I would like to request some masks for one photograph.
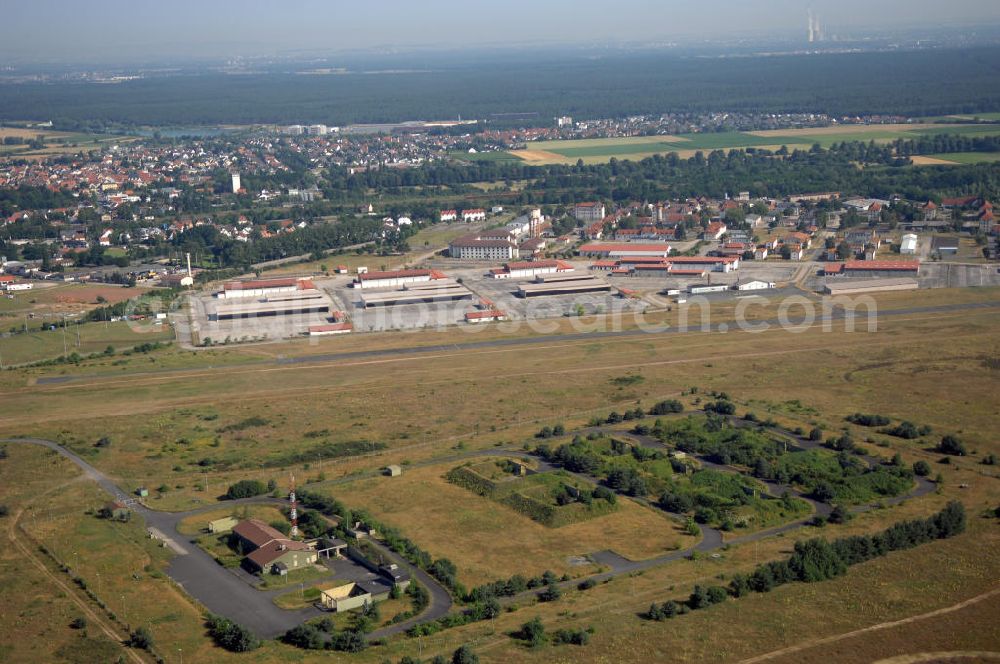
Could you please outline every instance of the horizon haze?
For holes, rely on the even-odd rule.
[[[937,2],[896,0],[874,3],[858,0],[801,2],[796,0],[722,0],[694,5],[677,1],[623,0],[613,5],[555,0],[539,3],[520,0],[472,8],[455,0],[431,0],[418,4],[393,0],[382,0],[358,6],[307,0],[291,5],[263,1],[196,3],[191,0],[143,5],[116,0],[101,0],[85,5],[59,0],[42,0],[15,4],[4,10],[5,22],[11,29],[0,49],[0,56],[17,63],[112,62],[265,56],[309,52],[489,47],[531,44],[539,47],[625,43],[720,42],[751,37],[806,41],[809,10],[815,12],[827,37],[884,31],[970,24],[981,27],[1000,23],[1000,4],[989,0],[957,0],[946,5]]]

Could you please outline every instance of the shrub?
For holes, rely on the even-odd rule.
[[[945,454],[956,456],[965,456],[967,451],[963,443],[957,438],[949,434],[944,436],[941,440],[938,446],[938,451]]]
[[[557,645],[566,644],[582,646],[586,645],[589,641],[590,633],[582,629],[574,630],[564,629],[560,629],[552,634],[552,642]]]
[[[722,415],[733,415],[736,409],[733,403],[723,399],[719,399],[718,401],[708,403],[704,407],[705,412],[713,412]]]
[[[227,491],[226,498],[232,500],[253,497],[268,493],[267,485],[258,480],[241,480],[230,486]]]
[[[344,652],[355,653],[363,651],[369,645],[363,632],[355,630],[348,630],[334,635],[327,647],[330,649]]]
[[[479,664],[479,659],[470,646],[464,644],[454,651],[453,655],[451,660],[452,664]]]
[[[561,596],[561,591],[558,586],[551,584],[546,586],[546,588],[537,595],[540,602],[549,602],[558,600]]]
[[[255,635],[246,628],[221,616],[209,615],[206,621],[210,635],[219,646],[232,652],[248,652],[254,650],[260,646],[260,642]]]
[[[326,644],[326,640],[318,628],[307,623],[298,625],[286,632],[282,639],[287,644],[304,649],[311,650],[317,650],[325,648]]]
[[[916,439],[923,435],[927,435],[931,432],[931,428],[927,426],[918,427],[914,423],[907,421],[903,421],[898,425],[882,429],[881,432],[896,437],[907,439]]]
[[[855,424],[868,427],[883,426],[890,424],[891,420],[887,417],[875,414],[869,414],[855,413],[844,418],[848,421]]]
[[[927,462],[922,460],[918,460],[913,464],[912,469],[915,475],[923,477],[928,477],[931,471],[931,468]]]
[[[545,630],[540,618],[536,617],[530,621],[523,624],[517,634],[517,638],[527,642],[530,647],[535,648],[539,647],[545,643],[546,639]]]
[[[708,588],[707,593],[710,604],[716,604],[724,602],[729,596],[726,588],[719,586],[713,586]]]
[[[662,415],[674,413],[679,413],[683,412],[683,405],[678,400],[665,400],[654,405],[649,412],[650,415]]]
[[[140,649],[149,650],[153,647],[153,641],[151,633],[144,627],[141,626],[132,632],[126,642],[129,647]]]

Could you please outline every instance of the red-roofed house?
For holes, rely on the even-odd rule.
[[[486,211],[483,209],[470,209],[462,211],[462,218],[464,222],[469,222],[484,221],[486,218]]]
[[[289,539],[284,534],[258,519],[248,519],[237,524],[232,531],[239,541],[244,551],[250,551],[245,559],[246,565],[256,572],[267,573],[276,573],[280,571],[301,568],[316,562],[317,552],[305,543]]]
[[[718,221],[708,223],[707,229],[702,234],[702,239],[707,240],[718,240],[727,232],[727,227],[725,223]]]

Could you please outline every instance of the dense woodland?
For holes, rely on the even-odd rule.
[[[911,168],[907,159],[896,156],[891,147],[871,143],[849,142],[835,145],[828,149],[764,151],[751,148],[745,151],[716,151],[683,160],[674,154],[654,156],[640,161],[619,161],[612,159],[609,164],[532,166],[519,162],[475,162],[469,165],[443,164],[405,171],[393,170],[371,171],[350,176],[341,171],[331,172],[326,194],[330,200],[375,189],[387,195],[405,195],[408,187],[530,180],[529,185],[511,203],[564,204],[591,198],[620,201],[649,201],[694,196],[720,197],[738,191],[750,191],[757,196],[781,197],[796,193],[833,190],[884,198],[896,193],[913,200],[931,200],[950,195],[971,194],[980,195],[1000,191],[1000,165],[988,164],[961,167]],[[957,145],[965,138],[942,136],[942,142]]]
[[[425,66],[417,55],[396,68],[407,72],[326,76],[297,76],[284,73],[232,76],[213,74],[155,77],[109,85],[64,82],[0,85],[0,119],[46,118],[67,129],[100,129],[108,126],[279,123],[324,123],[338,125],[362,122],[395,122],[414,119],[477,118],[501,124],[514,117],[520,123],[550,124],[553,117],[566,114],[582,119],[674,112],[823,112],[834,116],[879,114],[920,115],[989,111],[1000,108],[1000,47],[969,49],[718,58],[696,58],[666,52],[613,54],[544,55],[531,60],[499,55],[490,58],[439,60]]]

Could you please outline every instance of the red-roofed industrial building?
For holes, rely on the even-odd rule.
[[[596,256],[616,258],[631,257],[641,257],[646,256],[666,258],[669,254],[671,249],[670,245],[665,243],[653,244],[625,243],[614,244],[606,243],[592,243],[581,246],[579,250],[580,255],[589,256]]]
[[[547,274],[572,271],[573,267],[565,262],[556,260],[542,260],[538,261],[509,262],[501,268],[497,268],[490,271],[489,276],[495,279],[508,279],[531,278],[541,274]]]
[[[348,322],[337,323],[311,326],[308,328],[309,336],[326,336],[351,333],[353,330],[353,324]]]
[[[920,261],[848,261],[844,263],[844,272],[849,275],[853,273],[861,273],[884,272],[917,273],[920,265]]]
[[[445,277],[441,274],[430,270],[417,270],[376,271],[359,274],[355,280],[353,286],[360,289],[377,288],[393,288],[413,283],[427,282]]]
[[[501,321],[506,320],[506,316],[504,312],[496,309],[488,309],[484,310],[471,312],[465,314],[465,321],[468,323],[477,323],[497,321]]]

